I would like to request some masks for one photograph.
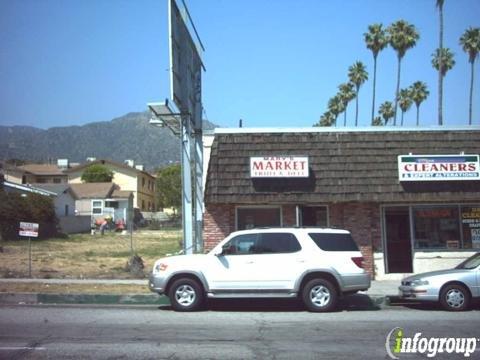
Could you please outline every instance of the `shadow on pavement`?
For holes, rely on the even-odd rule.
[[[300,300],[296,299],[209,299],[203,311],[215,311],[220,312],[224,311],[233,312],[305,312],[307,311]],[[373,302],[367,295],[357,294],[350,295],[340,299],[336,312],[347,311],[355,311],[380,310],[380,307]],[[171,306],[160,306],[159,309],[164,310],[172,310]]]
[[[406,308],[423,311],[440,311],[444,312],[445,311],[439,303],[435,302],[421,302],[413,300],[409,300],[401,299],[397,297],[390,297],[390,307],[399,307]],[[480,301],[473,301],[468,311],[480,311]]]

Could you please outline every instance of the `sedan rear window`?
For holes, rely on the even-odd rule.
[[[349,233],[309,233],[310,237],[321,250],[328,251],[359,251],[358,247]]]

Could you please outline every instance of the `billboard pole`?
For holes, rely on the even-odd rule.
[[[182,183],[182,215],[184,250],[185,254],[192,254],[194,249],[192,235],[193,235],[192,214],[192,194],[191,171],[191,163],[190,154],[191,144],[190,140],[191,132],[191,123],[189,115],[182,115],[181,120],[182,124],[181,129],[181,144],[182,150],[181,161]]]

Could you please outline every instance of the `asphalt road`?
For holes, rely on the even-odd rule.
[[[25,305],[0,307],[0,359],[252,359],[389,359],[385,345],[387,334],[395,327],[402,327],[405,335],[413,337],[415,333],[421,332],[423,337],[433,337],[480,338],[480,312],[479,308],[463,313],[449,313],[433,307],[387,307],[380,309],[369,306],[346,305],[341,311],[325,314],[308,313],[295,303],[288,301],[257,301],[215,302],[208,310],[194,313],[175,313],[168,307],[145,306],[141,307],[125,306],[31,306]],[[426,354],[420,355],[400,354],[399,359],[427,358]],[[480,358],[480,339],[474,353],[470,355],[470,359]],[[466,358],[462,355],[454,354],[438,358]]]

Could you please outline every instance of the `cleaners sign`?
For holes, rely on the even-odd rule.
[[[308,157],[304,156],[271,156],[267,157],[250,157],[250,173],[252,178],[309,178],[309,168]]]
[[[480,174],[479,155],[399,155],[398,159],[399,181],[448,181],[471,180],[480,180]]]

